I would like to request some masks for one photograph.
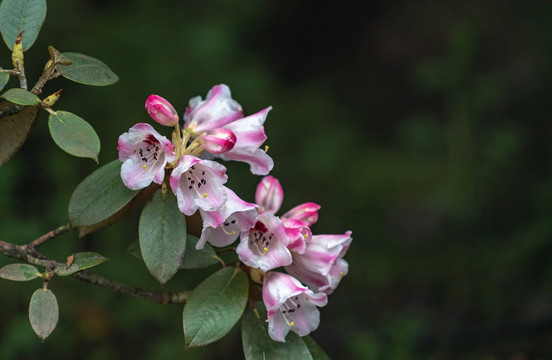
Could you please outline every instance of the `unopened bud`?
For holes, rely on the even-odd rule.
[[[237,139],[235,134],[231,131],[223,128],[216,129],[210,130],[204,133],[200,136],[199,140],[205,150],[209,152],[214,154],[218,154],[223,153],[229,151],[233,148],[236,143]]]
[[[22,36],[22,31],[21,31],[16,39],[13,50],[12,55],[12,59],[13,65],[15,70],[21,70],[23,67],[24,57],[23,57]]]
[[[165,99],[157,95],[152,94],[146,99],[145,107],[148,113],[152,119],[161,124],[167,126],[171,127],[177,125],[179,120],[178,115],[176,111],[172,105]]]
[[[265,176],[258,185],[256,190],[255,199],[256,204],[261,207],[260,211],[266,211],[274,214],[279,210],[283,200],[283,190],[278,180],[272,176]]]
[[[62,88],[55,93],[42,100],[41,105],[43,107],[48,108],[52,106],[56,103],[59,98],[62,91]]]
[[[304,203],[295,207],[287,212],[283,216],[282,214],[282,219],[292,219],[298,221],[307,226],[311,226],[317,221],[318,217],[318,210],[320,209],[320,205],[310,202],[308,203]]]

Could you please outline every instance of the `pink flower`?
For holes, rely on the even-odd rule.
[[[184,128],[188,131],[198,136],[202,133],[213,129],[220,128],[233,121],[243,117],[242,106],[232,99],[230,90],[227,85],[221,84],[215,86],[208,91],[205,101],[199,96],[190,99],[189,104],[184,115]]]
[[[213,154],[218,154],[229,151],[235,146],[237,139],[235,134],[229,130],[222,128],[210,130],[200,135],[199,140],[204,149],[209,152]]]
[[[266,136],[263,125],[268,112],[273,108],[269,107],[247,117],[234,121],[223,127],[229,130],[236,135],[237,140],[233,149],[220,155],[222,159],[244,162],[249,164],[251,173],[258,175],[266,175],[272,170],[274,163],[271,157],[267,155],[266,151],[259,148],[266,140]]]
[[[299,221],[303,224],[307,226],[312,226],[317,221],[318,217],[318,210],[320,209],[320,205],[310,202],[304,203],[295,207],[287,212],[283,216],[282,214],[282,219],[291,219]]]
[[[257,206],[242,200],[231,190],[226,187],[227,196],[227,200],[223,206],[217,211],[204,211],[200,208],[200,213],[203,220],[203,228],[201,236],[195,249],[203,249],[205,242],[209,242],[212,246],[223,247],[232,244],[238,237],[240,233],[248,230],[254,226],[257,216]]]
[[[170,179],[170,185],[177,198],[179,208],[185,215],[190,216],[199,208],[205,211],[214,211],[220,209],[227,200],[226,188],[223,184],[227,182],[226,168],[220,164],[210,160],[203,160],[191,155],[184,155],[179,159],[177,167],[172,171]]]
[[[230,89],[224,84],[214,86],[209,92],[205,100],[200,97],[195,97],[191,99],[184,115],[184,130],[195,137],[214,129],[223,128],[232,132],[237,137],[233,148],[217,155],[223,159],[245,162],[249,164],[252,173],[258,175],[267,175],[274,166],[272,159],[259,147],[267,140],[263,125],[271,106],[255,114],[244,118],[241,106],[236,101],[232,99]]]
[[[271,339],[281,342],[285,342],[285,338],[290,330],[301,336],[307,335],[312,331],[318,328],[320,320],[320,314],[318,308],[327,305],[327,295],[323,293],[315,293],[304,286],[295,278],[287,274],[276,272],[270,272],[264,278],[262,294],[264,304],[267,310],[268,331]]]
[[[146,110],[152,119],[161,124],[165,126],[175,126],[178,122],[179,118],[177,113],[173,106],[165,99],[157,95],[151,94],[147,99],[145,105]]]
[[[342,277],[346,275],[348,271],[348,265],[346,261],[342,259],[349,247],[352,240],[351,235],[351,230],[342,235],[316,235],[306,242],[306,248],[303,254],[294,253],[292,263],[286,267],[286,271],[314,290],[330,294],[338,285]]]
[[[172,143],[165,137],[160,135],[151,125],[144,123],[138,123],[120,136],[118,142],[119,160],[123,162],[121,169],[121,177],[125,185],[132,190],[138,190],[146,187],[150,185],[152,181],[159,184],[163,182],[166,164],[175,160],[175,156],[173,151],[174,147]]]
[[[241,239],[236,251],[240,260],[248,266],[255,268],[260,268],[263,272],[282,266],[290,265],[292,260],[290,251],[287,248],[290,242],[290,238],[287,234],[283,225],[279,218],[268,212],[265,212],[258,215],[257,221],[253,227],[247,231],[242,232]]]
[[[257,186],[256,190],[255,199],[255,203],[260,206],[259,211],[261,212],[266,211],[275,214],[279,210],[283,200],[283,190],[278,180],[272,176],[266,176],[261,180]]]

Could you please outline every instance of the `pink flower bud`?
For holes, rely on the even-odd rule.
[[[260,206],[260,211],[266,211],[274,214],[279,210],[283,200],[283,190],[278,180],[272,176],[265,176],[258,185],[256,191],[255,200],[256,204]]]
[[[287,212],[282,216],[282,219],[291,219],[302,222],[305,226],[311,226],[317,221],[318,217],[318,211],[321,207],[319,205],[311,202],[307,203],[304,203],[295,207]]]
[[[204,149],[209,152],[214,154],[218,154],[226,152],[232,150],[237,140],[236,135],[232,131],[222,128],[218,128],[216,129],[210,130],[204,133],[200,137],[200,141]]]
[[[173,106],[165,99],[157,95],[152,94],[146,99],[145,107],[148,113],[152,119],[161,124],[167,126],[175,126],[178,122],[179,118],[177,113]]]

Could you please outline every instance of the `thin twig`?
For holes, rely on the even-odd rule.
[[[43,235],[26,245],[21,246],[24,250],[27,248],[33,248],[35,249],[42,245],[51,239],[68,231],[72,229],[71,225],[68,223],[66,224],[61,226]]]
[[[88,271],[84,270],[73,274],[71,276],[81,281],[86,282],[110,289],[114,291],[144,299],[156,303],[161,304],[184,303],[192,291],[186,291],[174,293],[152,291],[130,286],[92,273]],[[46,256],[36,251],[33,247],[17,245],[6,242],[0,240],[0,253],[10,257],[25,261],[31,264],[43,267],[49,271],[53,271],[64,264],[47,258]]]

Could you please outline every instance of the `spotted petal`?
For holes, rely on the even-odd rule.
[[[236,251],[241,261],[248,266],[255,268],[260,268],[263,272],[282,266],[290,265],[292,260],[291,254],[287,247],[290,243],[290,239],[285,230],[285,228],[279,218],[268,212],[265,212],[260,214],[254,227],[247,231],[242,233],[241,239]]]
[[[264,278],[262,294],[263,300],[267,309],[267,321],[269,322],[268,331],[271,338],[276,341],[285,342],[285,338],[290,330],[296,333],[300,336],[305,336],[318,327],[320,320],[320,316],[318,308],[327,305],[327,295],[323,293],[315,293],[300,283],[297,279],[287,274],[275,272],[270,272]]]
[[[167,162],[172,162],[175,158],[173,144],[165,137],[159,134],[151,125],[144,123],[138,123],[120,136],[118,142],[119,160],[123,162],[121,169],[121,177],[125,185],[133,190],[138,190],[146,187],[150,185],[152,181],[161,184],[164,178],[165,171],[164,169]]]
[[[185,155],[180,158],[177,166],[172,172],[170,180],[171,189],[177,197],[179,209],[186,215],[190,216],[199,208],[205,211],[214,211],[220,209],[226,201],[227,197],[226,188],[222,185],[227,182],[226,168],[220,164],[210,160],[203,160],[190,155]]]
[[[217,211],[204,211],[200,208],[200,213],[203,220],[203,228],[201,236],[195,249],[203,249],[205,242],[209,242],[212,246],[222,247],[227,246],[234,242],[242,231],[247,231],[255,224],[257,216],[257,206],[242,200],[230,189],[226,187],[227,196],[227,200],[223,206]]]

